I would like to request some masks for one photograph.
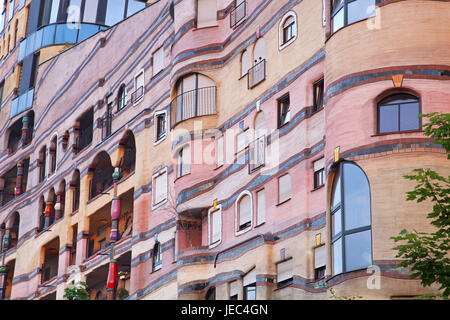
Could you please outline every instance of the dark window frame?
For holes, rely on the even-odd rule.
[[[289,93],[287,93],[277,100],[277,128],[281,128],[282,127],[290,122],[290,118],[287,122],[286,120],[287,114],[290,113],[290,97]],[[286,106],[285,104],[287,103],[287,108],[283,109],[284,113],[281,108]]]
[[[243,300],[256,300],[256,287],[256,283],[252,283],[244,287],[243,289],[244,293],[244,297]],[[255,298],[255,299],[248,299],[249,293],[250,291],[254,292]]]
[[[161,245],[159,241],[156,241],[152,250],[152,272],[154,272],[160,270],[162,267],[162,252]]]
[[[365,16],[367,17],[349,23],[349,17],[348,13],[349,9],[348,10],[349,4],[362,0],[330,0],[330,16],[331,26],[330,24],[331,32],[332,34],[345,27],[350,24],[358,22],[374,16],[376,14]],[[343,10],[344,16],[343,26],[339,29],[337,30],[333,30],[333,25],[335,16],[341,11],[339,10]],[[374,1],[374,5],[375,5],[381,0],[372,0]],[[334,5],[334,3],[336,3],[339,5]]]
[[[325,183],[325,169],[323,168],[319,170],[314,172],[314,189],[316,189],[322,187]]]
[[[319,79],[321,80],[316,81],[313,85],[313,110],[314,112],[319,110],[323,108],[324,98],[324,78]]]
[[[400,126],[401,122],[401,105],[404,105],[417,103],[419,107],[418,112],[418,116],[422,113],[422,105],[420,96],[407,92],[399,92],[397,93],[393,93],[385,97],[378,102],[376,107],[377,123],[376,134],[393,134],[398,133],[413,132],[421,130],[422,126],[422,118],[418,117],[418,123],[418,127],[414,129],[402,130]],[[398,115],[398,130],[394,131],[386,131],[380,132],[381,119],[380,114],[380,109],[384,107],[388,107],[389,106],[396,106],[397,111]],[[410,101],[403,103],[392,103],[389,101],[394,101],[402,98],[406,98],[410,100],[416,100],[414,101]]]
[[[283,23],[282,30],[282,45],[284,45],[290,41],[295,38],[294,27],[296,23],[295,18],[294,21],[289,24],[289,25],[286,26],[284,21]],[[287,19],[292,16],[288,16],[286,19],[287,21]],[[289,34],[291,36],[288,38]]]

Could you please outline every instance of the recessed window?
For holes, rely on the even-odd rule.
[[[201,28],[205,27],[216,26],[217,24],[217,0],[197,0],[197,28]]]
[[[222,214],[221,205],[217,206],[216,210],[214,210],[214,208],[209,209],[208,216],[208,243],[210,246],[219,244],[221,240],[222,226]]]
[[[324,158],[318,160],[313,163],[314,171],[314,189],[318,188],[324,185],[325,179],[324,160]]]
[[[230,286],[230,300],[238,300],[239,286],[239,284],[237,280],[235,281],[234,281],[229,284]]]
[[[134,91],[131,96],[132,101],[134,104],[141,101],[142,98],[144,94],[144,86],[145,84],[144,71],[142,71],[136,75],[134,81]]]
[[[215,140],[215,150],[216,162],[216,166],[218,167],[224,164],[224,138],[222,135]]]
[[[112,111],[113,107],[112,103],[108,103],[107,108],[104,116],[102,122],[102,140],[104,140],[111,136],[112,132],[112,116],[113,118]]]
[[[240,59],[241,65],[241,77],[243,77],[246,75],[247,75],[249,68],[249,59],[248,52],[249,51],[245,50],[244,51],[241,55],[241,61]]]
[[[371,17],[375,15],[375,6],[376,0],[331,0],[331,18],[332,20],[331,25],[333,33],[345,26],[352,23]]]
[[[191,171],[190,167],[191,165],[191,154],[190,145],[187,145],[180,149],[178,153],[177,164],[177,177],[181,177],[190,173]]]
[[[324,87],[324,79],[322,79],[313,84],[313,90],[314,97],[313,106],[313,111],[316,111],[322,108],[323,107]]]
[[[419,117],[420,109],[420,103],[418,98],[409,94],[397,94],[387,97],[378,104],[378,133],[391,133],[407,131],[420,130],[420,121]]]
[[[276,266],[277,272],[277,285],[278,287],[283,286],[293,281],[293,259],[291,258],[277,264]]]
[[[256,270],[254,267],[254,269],[246,274],[243,278],[244,296],[244,300],[256,300]]]
[[[154,76],[164,69],[164,49],[162,46],[161,48],[155,51],[153,55],[153,76]]]
[[[239,133],[237,136],[236,153],[238,153],[242,151],[247,147],[249,143],[249,139],[247,130]]]
[[[235,208],[235,227],[236,235],[238,235],[249,230],[251,228],[253,220],[253,211],[252,194],[248,191],[243,191],[239,196],[236,201]]]
[[[278,203],[280,204],[290,199],[291,197],[291,178],[290,174],[285,174],[278,179]]]
[[[290,102],[289,93],[278,100],[278,128],[279,128],[286,124],[290,121]]]
[[[155,209],[163,204],[167,201],[168,187],[168,183],[167,168],[164,168],[157,173],[153,175],[152,180],[152,194],[153,200],[152,198],[153,204],[152,209]]]
[[[256,208],[257,223],[258,225],[264,223],[266,219],[266,202],[265,189],[259,190],[261,191],[256,192],[256,196],[257,210]]]
[[[127,103],[126,85],[122,85],[119,90],[117,100],[117,110],[119,111],[125,107]]]
[[[330,208],[331,216],[331,242],[332,264],[333,275],[354,270],[365,268],[372,264],[371,216],[370,189],[367,178],[362,170],[356,165],[350,162],[340,162],[337,168],[332,188]]]
[[[152,253],[152,271],[154,272],[162,268],[162,255],[161,246],[160,242],[156,242],[153,248]]]
[[[154,120],[155,126],[155,142],[159,141],[166,137],[167,129],[167,113],[166,111],[162,111],[155,114]]]
[[[316,281],[325,278],[326,264],[326,249],[325,251],[326,246],[325,245],[321,245],[321,246],[314,248],[314,267],[315,279]]]

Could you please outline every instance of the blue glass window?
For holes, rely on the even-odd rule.
[[[123,0],[109,0],[107,4],[105,23],[106,25],[111,26],[123,20],[124,19],[125,11],[125,1]]]

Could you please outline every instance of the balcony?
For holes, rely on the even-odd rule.
[[[216,114],[216,86],[210,86],[189,91],[182,93],[172,100],[171,105],[171,128],[174,128],[179,123],[186,120],[197,117]]]
[[[10,118],[11,119],[17,115],[31,108],[32,108],[34,95],[34,88],[31,88],[30,90],[22,94],[18,97],[13,100],[12,101],[11,105]]]
[[[251,68],[248,72],[248,89],[250,89],[254,87],[261,82],[266,79],[266,61],[267,60],[263,59]]]
[[[144,91],[144,87],[142,86],[141,86],[135,90],[131,95],[131,99],[132,103],[135,103],[140,100],[143,96]]]
[[[233,28],[238,25],[241,21],[243,21],[246,16],[246,1],[244,1],[237,5],[237,6],[234,4],[232,9],[230,13],[230,27]]]

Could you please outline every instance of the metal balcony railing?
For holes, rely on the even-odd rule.
[[[266,137],[267,136],[263,135],[258,138],[250,143],[249,144],[249,173],[253,172],[259,168],[265,165],[265,159],[266,141]]]
[[[266,61],[267,60],[263,59],[262,60],[253,66],[248,72],[248,89],[252,88],[261,82],[266,78]]]
[[[172,100],[171,105],[171,128],[173,128],[176,124],[189,119],[197,117],[216,114],[216,86],[206,87],[192,90],[181,94]]]
[[[144,91],[144,87],[142,86],[141,86],[135,90],[131,95],[131,99],[132,103],[134,103],[138,101],[143,95]]]
[[[243,1],[243,2],[236,6],[236,4],[233,4],[233,7],[230,13],[230,27],[232,28],[239,24],[246,16],[246,1]]]

